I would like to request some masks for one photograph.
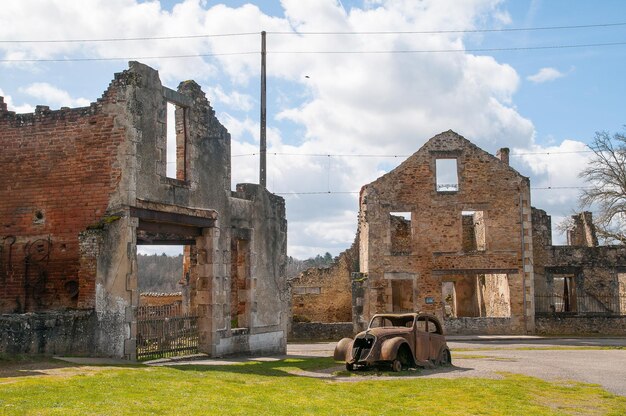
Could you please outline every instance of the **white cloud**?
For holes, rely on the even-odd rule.
[[[555,244],[564,244],[564,237],[555,230],[556,225],[564,218],[574,214],[578,205],[578,198],[582,187],[586,186],[585,181],[579,177],[580,172],[586,167],[592,155],[585,143],[575,140],[565,140],[558,145],[544,146],[535,144],[523,149],[517,148],[511,150],[511,166],[518,170],[523,174],[531,177],[531,197],[533,206],[545,210],[552,215],[553,237]]]
[[[491,153],[501,146],[530,150],[533,146],[534,125],[516,111],[512,100],[521,82],[513,67],[490,57],[466,53],[340,54],[308,53],[288,54],[279,51],[435,50],[464,48],[465,34],[349,36],[277,35],[272,31],[404,31],[449,28],[462,29],[509,24],[511,19],[498,0],[445,1],[379,0],[365,2],[365,6],[346,9],[336,0],[281,0],[284,13],[280,18],[266,15],[255,5],[248,4],[235,8],[193,0],[185,0],[167,12],[156,2],[139,2],[135,0],[85,1],[81,2],[24,0],[5,4],[0,20],[0,39],[49,39],[135,37],[268,31],[268,81],[274,85],[273,95],[281,98],[277,114],[268,114],[268,187],[275,192],[355,191],[403,159],[277,155],[273,153],[306,154],[412,154],[432,135],[452,128]],[[165,83],[194,78],[204,84],[210,100],[222,106],[218,116],[232,134],[232,154],[258,153],[258,104],[245,88],[259,84],[259,35],[134,42],[65,43],[43,44],[0,44],[0,55],[30,58],[188,55],[255,51],[249,55],[222,55],[211,58],[145,60],[146,64],[157,67]],[[357,194],[286,196],[289,221],[289,250],[291,255],[308,256],[327,251],[336,254],[351,244],[356,228]],[[256,182],[258,178],[258,155],[233,158],[233,182]],[[547,174],[540,163],[527,160],[526,169],[541,179]],[[61,101],[71,99],[72,92],[47,90],[46,97]],[[302,134],[295,138],[271,125],[295,125]],[[234,87],[214,83],[218,74],[225,76]],[[245,111],[249,114],[235,117],[224,110]],[[30,91],[35,97],[46,89],[41,87]]]
[[[548,67],[544,67],[539,70],[536,74],[528,76],[527,79],[532,82],[537,83],[542,83],[552,81],[565,76],[566,74],[554,68]]]
[[[249,111],[253,108],[254,99],[250,95],[241,93],[237,91],[233,91],[229,93],[225,92],[221,86],[217,85],[218,86],[209,86],[206,90],[206,95],[212,103],[216,102],[224,105],[234,110]]]
[[[7,105],[7,109],[10,111],[13,111],[17,113],[27,113],[34,112],[35,107],[29,104],[15,105],[11,96],[4,93],[5,92],[0,88],[0,96],[4,97],[4,101]]]
[[[43,82],[30,84],[29,86],[18,89],[20,92],[38,99],[42,103],[55,107],[81,107],[90,105],[90,100],[83,98],[72,98],[68,92],[60,89],[50,84]]]

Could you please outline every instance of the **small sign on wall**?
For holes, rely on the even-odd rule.
[[[426,297],[425,299],[425,303],[428,304],[434,304],[434,298],[432,297]]]

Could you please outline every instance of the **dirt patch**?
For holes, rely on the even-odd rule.
[[[59,360],[49,359],[18,359],[14,360],[0,360],[0,378],[8,378],[30,376],[35,376],[46,375],[49,371],[75,366],[73,365]]]

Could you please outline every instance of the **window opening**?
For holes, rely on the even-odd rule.
[[[409,255],[412,250],[411,245],[412,239],[411,212],[390,212],[389,222],[390,230],[391,248],[390,246],[391,255]]]
[[[462,243],[463,251],[469,252],[470,251],[482,251],[486,250],[486,238],[484,212],[482,211],[462,211]]]
[[[511,317],[509,281],[507,274],[460,274],[447,276],[442,282],[442,296],[445,316],[449,318],[474,317]]]
[[[186,112],[185,107],[166,101],[166,108],[167,112],[166,117],[166,154],[165,158],[166,166],[166,177],[181,180],[186,180],[186,128],[185,124]]]
[[[457,165],[457,159],[436,159],[436,188],[437,192],[457,192],[459,189]]]
[[[413,312],[413,281],[408,279],[398,279],[396,280],[391,280],[392,298],[392,312],[396,313],[407,312]]]
[[[231,303],[230,307],[231,325],[231,329],[249,327],[249,295],[251,282],[249,273],[250,265],[249,241],[236,238],[231,239]]]
[[[576,303],[576,293],[575,289],[574,276],[554,276],[553,283],[553,290],[552,301],[550,308],[552,312],[574,312],[577,310]]]
[[[176,105],[167,101],[166,137],[166,176],[170,178],[176,178],[177,170],[177,151],[176,128],[175,115]]]
[[[444,315],[449,318],[457,318],[456,305],[456,295],[455,286],[454,282],[450,282],[444,281],[442,284],[442,297],[444,305]]]
[[[619,311],[622,315],[626,315],[626,273],[618,273],[618,291],[619,307]]]

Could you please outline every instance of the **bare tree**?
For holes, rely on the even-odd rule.
[[[592,143],[589,147],[594,153],[587,168],[582,171],[580,176],[588,181],[588,187],[583,190],[580,196],[580,202],[583,207],[588,207],[592,205],[597,206],[596,225],[598,235],[605,240],[626,244],[626,135],[617,133],[612,136],[607,132],[597,132]]]

